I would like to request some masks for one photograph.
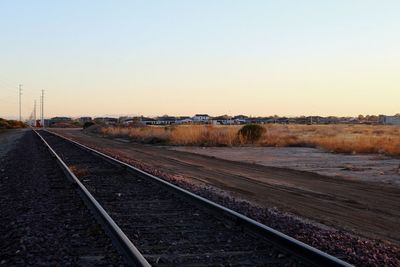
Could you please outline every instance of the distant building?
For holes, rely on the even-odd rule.
[[[285,117],[278,117],[280,118],[276,118],[275,121],[277,123],[284,124],[288,124],[289,122],[289,118]]]
[[[249,117],[248,116],[242,115],[237,115],[232,118],[234,119],[237,120],[235,119],[241,120],[245,120]]]
[[[400,125],[400,116],[390,116],[380,115],[379,118],[379,123],[384,124]]]
[[[79,123],[83,124],[87,122],[91,122],[92,120],[92,118],[90,117],[81,117],[78,119]]]
[[[207,114],[197,114],[192,118],[194,122],[208,122],[209,120],[209,115]]]
[[[149,125],[153,125],[157,124],[157,121],[156,120],[152,118],[145,117],[141,116],[143,117],[140,117],[140,121],[142,124]]]
[[[157,117],[156,120],[155,124],[160,125],[166,125],[175,124],[177,120],[176,117],[168,116],[164,116],[160,117]]]
[[[242,115],[237,115],[233,117],[234,123],[237,124],[245,124],[247,119],[248,119],[248,116]]]
[[[117,124],[118,123],[118,119],[117,118],[105,117],[97,117],[93,120],[97,123],[103,123],[109,125]]]
[[[50,125],[56,124],[59,123],[67,123],[72,122],[72,119],[69,117],[54,117],[50,119]]]
[[[124,122],[132,119],[132,117],[128,116],[121,116],[118,118],[118,122],[120,123],[124,123]]]
[[[140,123],[141,119],[140,117],[131,117],[129,118],[123,119],[119,118],[119,120],[120,124],[127,125],[131,125],[135,124]]]
[[[179,124],[188,124],[193,122],[193,119],[191,117],[187,116],[181,116],[177,118],[176,123]]]
[[[221,115],[223,116],[220,116],[212,118],[212,123],[214,124],[218,124],[227,125],[234,124],[235,122],[231,116],[225,115]]]
[[[51,125],[51,119],[44,119],[44,126],[46,127],[50,127]]]

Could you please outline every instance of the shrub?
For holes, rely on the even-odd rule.
[[[0,129],[11,129],[20,128],[24,128],[27,126],[22,122],[14,120],[7,120],[0,118]]]
[[[263,126],[256,124],[249,124],[244,126],[238,131],[238,135],[246,141],[249,141],[253,143],[259,140],[266,131],[266,130]]]
[[[8,121],[5,120],[0,118],[0,129],[8,129],[10,126],[8,122]]]

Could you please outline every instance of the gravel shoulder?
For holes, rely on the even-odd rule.
[[[148,166],[154,169],[153,173],[162,172],[167,173],[175,179],[191,183],[217,188],[238,199],[242,199],[263,207],[270,208],[275,207],[284,212],[288,212],[319,223],[369,238],[391,242],[400,247],[400,233],[397,228],[400,223],[400,188],[392,185],[355,180],[339,177],[330,177],[311,172],[283,168],[271,167],[243,162],[227,160],[198,154],[171,150],[161,147],[129,143],[93,136],[89,136],[78,130],[69,130],[56,130],[66,136],[130,162],[135,162],[139,165]]]
[[[0,130],[0,158],[5,156],[9,150],[10,150],[15,146],[16,142],[17,141],[21,138],[26,131],[30,131],[27,129],[14,129],[12,130]]]

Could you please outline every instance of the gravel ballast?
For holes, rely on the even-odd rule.
[[[124,266],[122,258],[112,245],[110,240],[88,210],[74,188],[68,181],[51,155],[32,131],[26,131],[11,150],[4,156],[0,160],[0,265],[6,266]]]

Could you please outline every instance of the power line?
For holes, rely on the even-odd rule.
[[[11,88],[14,87],[13,83],[5,81],[4,79],[0,79],[0,83],[7,87]]]
[[[15,94],[15,86],[10,87],[8,86],[4,87],[6,86],[0,84],[1,91],[3,92],[5,91],[11,93],[11,92]]]
[[[17,104],[17,102],[11,101],[7,100],[9,99],[4,98],[0,98],[0,101],[12,104]]]
[[[4,88],[9,91],[15,92],[15,83],[11,83],[11,82],[4,80],[0,75],[0,86],[1,84],[4,90]]]

